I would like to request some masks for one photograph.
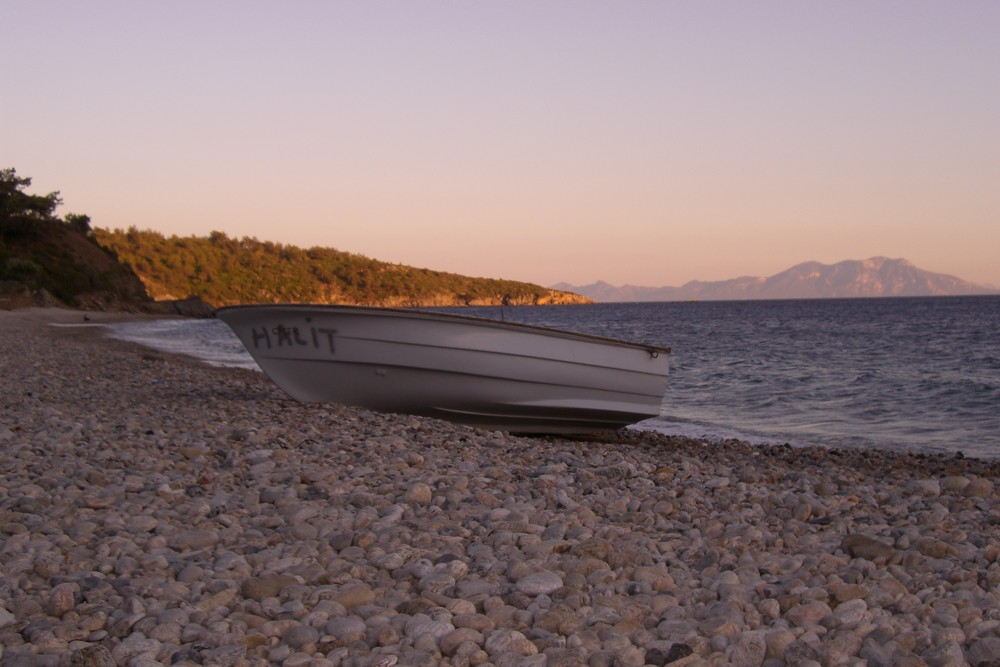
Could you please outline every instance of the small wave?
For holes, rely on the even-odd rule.
[[[650,431],[668,435],[685,437],[715,443],[731,440],[737,440],[756,445],[766,445],[789,444],[786,440],[760,436],[741,431],[719,426],[672,420],[660,417],[646,420],[627,427],[634,430]]]
[[[109,325],[109,336],[170,353],[193,357],[211,365],[257,369],[258,367],[240,341],[225,324],[217,320],[194,320],[173,319],[120,323]]]

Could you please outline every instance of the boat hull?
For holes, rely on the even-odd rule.
[[[263,372],[292,397],[302,401],[334,402],[388,412],[424,415],[494,430],[529,433],[577,433],[612,430],[659,414],[666,387],[669,349],[518,324],[432,312],[340,306],[260,305],[220,308],[215,314],[236,333]]]

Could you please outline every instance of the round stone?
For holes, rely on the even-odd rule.
[[[548,571],[532,573],[520,578],[515,585],[516,590],[527,595],[534,596],[553,593],[563,587],[563,580],[561,576],[554,572]]]

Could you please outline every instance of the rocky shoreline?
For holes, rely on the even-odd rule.
[[[99,327],[55,327],[49,323],[83,324],[83,313],[54,308],[0,313],[0,665],[11,665],[416,665],[757,666],[1000,665],[1000,464],[994,461],[876,452],[717,444],[628,431],[592,440],[538,439],[485,432],[431,420],[291,401],[259,373],[207,366],[101,336]],[[90,325],[122,316],[91,312]]]

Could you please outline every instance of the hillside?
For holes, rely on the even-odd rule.
[[[152,303],[143,285],[135,274],[95,241],[88,216],[69,214],[64,221],[53,214],[61,202],[58,192],[33,196],[25,191],[32,179],[18,177],[14,169],[2,169],[0,173],[0,307],[9,308],[37,305],[64,305],[93,309],[108,309],[139,308]]]
[[[769,277],[743,277],[720,281],[692,281],[680,287],[647,287],[628,285],[617,287],[602,281],[580,287],[561,282],[553,288],[573,291],[600,302],[716,300],[880,297],[897,296],[949,296],[998,293],[995,289],[965,281],[953,276],[926,271],[918,268],[906,260],[877,257],[866,260],[849,260],[830,265],[808,261]]]
[[[69,214],[62,220],[54,212],[63,203],[57,191],[42,196],[27,193],[32,179],[18,176],[14,168],[0,169],[0,308],[59,305],[93,309],[136,310],[201,315],[210,314],[213,306],[247,303],[300,302],[392,306],[426,306],[582,303],[591,301],[581,296],[522,282],[469,277],[387,263],[328,248],[300,248],[248,238],[236,240],[216,231],[206,238],[170,236],[132,228],[126,231],[92,228],[89,216]]]
[[[151,296],[158,300],[195,296],[216,306],[246,303],[300,302],[397,307],[487,305],[506,303],[518,305],[585,303],[591,300],[575,294],[521,282],[471,277],[388,263],[333,249],[316,247],[307,249],[249,238],[233,239],[220,232],[213,232],[207,237],[167,237],[157,232],[131,228],[127,230],[93,230],[97,241],[112,252],[141,278]]]

